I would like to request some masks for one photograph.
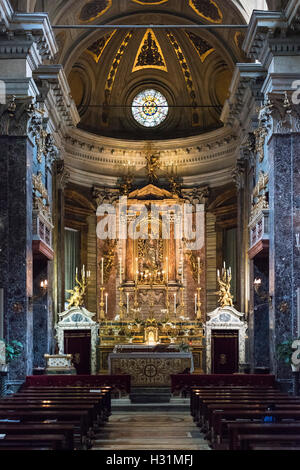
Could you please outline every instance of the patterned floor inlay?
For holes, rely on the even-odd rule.
[[[179,414],[175,412],[148,411],[144,412],[136,411],[133,407],[133,411],[114,411],[109,421],[97,435],[94,444],[93,450],[211,450],[206,441],[197,428],[188,412],[180,412]]]

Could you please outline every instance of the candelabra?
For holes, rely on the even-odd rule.
[[[119,314],[121,322],[123,320],[124,312],[124,308],[123,295],[124,289],[125,288],[121,287],[119,289],[120,294],[119,307],[120,307],[119,310]]]
[[[105,303],[104,302],[104,294],[105,288],[102,286],[100,289],[101,294],[100,303],[100,320],[105,320],[105,316],[104,307]]]
[[[198,287],[197,290],[197,320],[201,320],[202,318],[201,305],[201,287]]]

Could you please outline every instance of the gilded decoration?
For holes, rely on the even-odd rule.
[[[131,38],[132,38],[133,33],[131,30],[125,37],[120,46],[111,66],[105,86],[105,102],[103,108],[102,119],[104,124],[108,124],[108,109],[105,105],[109,104],[111,94],[121,60]]]
[[[257,128],[254,132],[256,139],[256,145],[255,150],[259,157],[259,161],[261,164],[264,160],[265,152],[265,144],[266,138],[268,134],[268,130],[266,127],[260,126],[261,127]]]
[[[202,63],[204,63],[204,62],[209,55],[215,51],[215,50],[207,41],[202,38],[201,38],[192,32],[188,31],[185,31],[186,34],[195,48],[200,58]]]
[[[180,65],[186,84],[192,108],[193,108],[192,119],[192,126],[200,126],[199,119],[199,115],[197,109],[198,104],[196,100],[196,93],[191,72],[188,65],[185,57],[181,48],[172,32],[168,30],[167,35],[173,47]]]
[[[242,32],[238,31],[236,31],[234,37],[234,41],[238,49],[242,50],[242,45],[245,38],[245,36]]]
[[[157,173],[158,171],[161,167],[160,156],[156,154],[152,154],[148,152],[146,156],[147,165],[146,165],[149,181],[151,183],[152,183],[158,179],[158,175]]]
[[[84,305],[88,282],[84,269],[82,271],[82,277],[81,282],[78,278],[78,270],[76,270],[75,280],[76,282],[74,289],[65,291],[70,294],[71,294],[70,298],[68,300],[68,310],[75,308],[83,307]]]
[[[168,0],[136,0],[131,0],[135,3],[142,5],[159,5],[168,2]]]
[[[224,264],[224,268],[222,268],[222,272],[218,271],[218,276],[219,289],[218,293],[219,297],[219,304],[221,308],[228,307],[233,307],[233,297],[231,293],[231,284],[232,276],[231,269],[230,267],[227,271]]]
[[[46,188],[43,183],[43,177],[41,172],[38,172],[38,174],[33,174],[32,176],[33,188],[36,192],[40,193],[42,199],[46,199],[48,202],[48,192]]]
[[[144,69],[149,68],[153,68],[165,71],[165,72],[169,71],[167,69],[166,62],[164,58],[162,50],[154,32],[152,29],[148,29],[145,34],[142,41],[137,54],[132,72],[135,72]]]
[[[269,179],[269,175],[265,173],[262,171],[260,171],[258,181],[253,191],[253,197],[258,197],[262,191],[265,191],[268,185]]]
[[[91,55],[94,59],[96,63],[98,63],[106,47],[116,32],[116,30],[115,30],[110,33],[107,34],[98,40],[93,43],[87,50],[86,52]]]
[[[213,23],[222,23],[223,19],[223,14],[220,8],[216,2],[212,0],[189,0],[189,4],[192,9],[200,16],[205,19]]]
[[[103,15],[112,5],[112,0],[94,0],[96,1],[91,1],[86,4],[82,9],[79,17],[80,21],[85,22],[91,22]]]
[[[201,267],[199,265],[199,256],[197,256],[193,251],[189,251],[188,250],[187,255],[191,269],[194,281],[197,283],[199,283],[199,276],[201,275],[202,271]]]
[[[103,271],[104,284],[106,284],[109,280],[111,272],[113,267],[116,254],[116,250],[117,242],[116,240],[108,239],[104,241],[103,254],[103,261],[104,259],[103,266],[104,270]]]

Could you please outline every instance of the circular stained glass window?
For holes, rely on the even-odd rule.
[[[132,112],[133,116],[138,123],[145,127],[155,127],[161,124],[167,117],[169,108],[168,103],[166,99],[158,90],[148,89],[138,94],[134,99],[132,105]]]

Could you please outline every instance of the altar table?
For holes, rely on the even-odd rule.
[[[192,353],[174,352],[155,353],[155,352],[124,352],[120,353],[113,353],[109,355],[108,361],[110,374],[127,374],[131,376],[131,385],[134,387],[164,387],[171,386],[171,374],[180,374],[188,370],[192,373],[194,369]]]

